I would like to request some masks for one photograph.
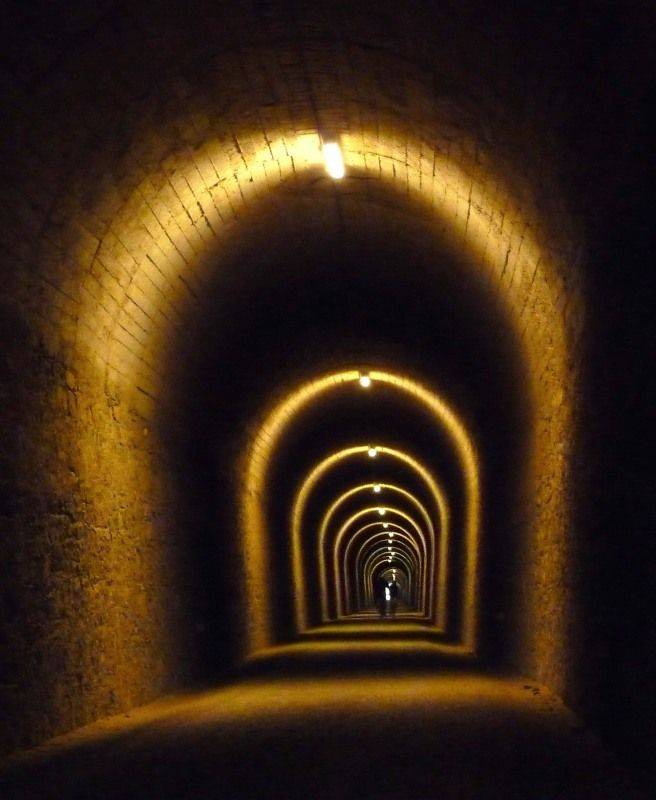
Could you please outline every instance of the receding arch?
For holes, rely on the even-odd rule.
[[[99,391],[116,386],[130,386],[145,417],[155,417],[165,378],[156,358],[174,326],[158,325],[142,314],[143,298],[161,294],[170,317],[183,320],[192,314],[197,295],[202,295],[210,261],[221,251],[222,237],[211,232],[239,226],[236,219],[254,197],[241,197],[241,184],[266,196],[271,184],[299,180],[299,176],[320,176],[318,135],[301,137],[273,136],[242,165],[230,166],[227,141],[200,142],[197,152],[182,148],[147,190],[139,186],[113,217],[109,232],[91,259],[79,260],[84,286],[78,324],[86,335],[79,337],[79,359],[96,369]],[[404,203],[416,198],[462,248],[473,269],[488,275],[510,307],[509,318],[520,333],[528,355],[531,404],[541,424],[527,473],[548,497],[548,503],[535,503],[536,526],[561,542],[566,527],[563,514],[550,514],[545,508],[565,503],[565,461],[561,444],[569,441],[571,398],[576,391],[568,368],[564,315],[560,309],[561,270],[568,266],[558,248],[541,246],[544,220],[531,206],[521,207],[501,179],[490,194],[467,159],[445,155],[449,150],[429,146],[400,127],[398,120],[388,119],[380,129],[357,130],[342,139],[349,172],[392,187]],[[241,548],[246,602],[244,652],[252,652],[271,643],[275,635],[261,577],[266,570],[266,540],[259,535],[267,526],[239,526],[245,536]],[[162,202],[157,185],[173,196],[179,180],[191,187],[195,199],[177,205],[171,231],[152,212],[152,205]],[[466,617],[469,641],[476,642],[476,596],[472,597]],[[427,161],[398,158],[409,147],[433,154]],[[201,204],[209,227],[199,232],[194,223],[198,213],[196,195],[208,204]],[[550,653],[565,635],[562,630],[540,643]],[[214,175],[221,197],[214,196],[204,175]],[[549,568],[549,574],[563,574],[560,561]],[[151,316],[159,320],[160,301],[156,298]],[[234,133],[248,139],[249,127],[244,125]],[[549,389],[540,385],[544,372],[548,373]],[[470,574],[476,574],[476,563],[466,565]],[[91,476],[82,466],[82,478]],[[549,452],[549,466],[542,456]]]
[[[399,449],[376,445],[378,457],[389,457],[404,463],[419,476],[433,498],[439,521],[439,551],[437,555],[439,573],[437,580],[437,618],[440,626],[444,626],[447,615],[448,558],[450,545],[450,520],[451,516],[446,496],[439,482],[423,464],[411,455]],[[302,483],[294,502],[292,517],[292,563],[295,586],[304,586],[305,582],[301,549],[301,523],[306,503],[318,481],[331,469],[346,459],[367,457],[370,445],[360,445],[343,449],[326,457],[313,468]],[[297,598],[296,612],[297,616],[297,630],[301,631],[306,628],[308,617],[304,594],[299,592]],[[324,541],[326,530],[320,527],[318,548],[319,568],[319,581],[326,571]],[[325,585],[319,589],[324,592]]]
[[[266,539],[266,521],[261,502],[266,490],[267,475],[278,443],[294,416],[312,401],[316,402],[329,391],[346,384],[356,384],[361,372],[354,369],[328,375],[298,387],[271,411],[255,436],[247,461],[241,508],[245,566],[247,570],[247,588],[250,598],[248,605],[251,609],[250,626],[253,635],[264,636],[268,628],[269,612],[266,607],[266,593],[263,589],[264,571],[263,553]],[[480,526],[481,499],[478,461],[475,448],[462,421],[443,399],[414,380],[387,372],[370,369],[368,373],[375,386],[378,381],[392,387],[427,410],[447,436],[452,445],[461,469],[465,494],[464,523],[464,544],[462,634],[463,645],[472,651],[476,649],[478,617]],[[292,561],[295,586],[303,586],[303,568],[300,556],[299,530],[293,525],[292,536]],[[301,491],[297,503],[309,492],[316,478],[309,478]],[[434,488],[435,496],[441,497],[438,485],[427,475]],[[295,521],[297,504],[292,515]],[[301,616],[300,621],[305,625],[305,619]]]
[[[360,609],[373,604],[374,594],[373,576],[381,559],[395,564],[397,560],[403,562],[414,577],[418,588],[422,582],[420,558],[416,551],[415,551],[405,543],[395,551],[394,559],[390,560],[389,551],[385,545],[372,545],[359,567],[356,579],[364,588],[363,597],[364,602],[357,603]],[[424,617],[428,616],[419,599],[416,597],[416,604],[418,609],[423,612]]]
[[[365,549],[374,546],[388,546],[379,541],[378,545],[374,545],[374,540],[383,539],[389,542],[384,533],[373,534],[359,546],[352,568],[356,591],[353,593],[349,570],[346,562],[347,556],[345,547],[343,572],[344,578],[344,605],[346,614],[350,613],[350,598],[355,594],[357,604],[362,605],[363,597],[358,576],[362,575],[362,560],[365,554]],[[420,549],[412,535],[397,532],[395,543],[404,542],[404,547],[409,547],[413,552],[419,585],[426,585],[426,562],[422,558]],[[426,598],[431,598],[430,591],[427,587],[421,595]],[[347,548],[357,536],[357,532],[350,537]]]
[[[389,539],[389,530],[382,527],[383,523],[377,522],[372,522],[356,530],[350,538],[344,550],[343,568],[345,577],[345,583],[347,587],[347,592],[350,592],[350,573],[348,569],[348,564],[350,552],[359,536],[368,532],[380,535]],[[393,532],[396,536],[400,533],[409,539],[413,539],[412,535],[407,528],[395,523]],[[356,582],[356,594],[359,604],[362,605],[362,598],[360,595],[360,586]],[[358,556],[361,551],[362,544],[358,550]],[[372,528],[376,530],[371,531]]]
[[[335,597],[335,611],[337,619],[344,616],[344,588],[341,584],[340,578],[339,559],[340,546],[348,534],[351,527],[364,517],[378,514],[378,505],[361,509],[350,516],[337,531],[332,549],[333,555],[333,579],[335,583],[334,591]],[[407,525],[414,529],[418,536],[426,544],[425,536],[419,524],[406,512],[400,509],[387,506],[386,510],[392,514],[404,520]],[[320,573],[320,588],[322,604],[322,617],[325,622],[329,621],[329,587],[326,573]],[[427,601],[427,587],[424,582],[424,594],[423,603],[425,609]]]
[[[438,549],[437,536],[445,535],[440,531],[436,532],[430,515],[423,504],[413,494],[398,486],[391,484],[378,482],[361,484],[348,490],[340,495],[330,506],[322,518],[319,533],[319,547],[324,542],[332,520],[342,505],[355,496],[368,490],[373,490],[376,485],[381,491],[380,498],[383,493],[390,493],[399,495],[413,505],[422,518],[430,546],[426,547],[423,539],[425,549],[424,554],[426,574],[428,575],[428,583],[427,592],[432,595],[436,578],[435,574],[436,560]],[[381,505],[385,505],[387,500],[384,496],[381,501]],[[440,591],[441,587],[438,587],[438,597]],[[321,565],[325,569],[325,562]]]
[[[365,564],[365,574],[363,577],[367,585],[367,602],[372,607],[375,601],[374,588],[374,576],[377,570],[386,564],[399,563],[405,566],[410,576],[417,569],[408,553],[400,553],[395,557],[395,561],[391,562],[384,553],[378,552],[369,555]]]
[[[404,201],[409,197],[423,204],[463,250],[473,269],[488,275],[509,307],[509,318],[525,343],[530,380],[528,391],[535,418],[542,422],[534,437],[533,458],[527,470],[530,482],[548,495],[549,503],[535,503],[536,525],[562,544],[565,528],[564,515],[548,513],[547,507],[565,502],[565,459],[560,442],[569,442],[575,371],[568,368],[565,317],[561,307],[562,274],[570,265],[558,247],[543,244],[549,240],[542,214],[497,175],[494,192],[490,193],[476,167],[476,159],[448,155],[449,148],[434,147],[408,133],[397,119],[387,117],[384,125],[365,130],[361,125],[341,137],[349,175],[365,176],[392,188]],[[98,385],[139,385],[145,391],[135,394],[147,415],[153,415],[163,377],[151,358],[160,348],[158,327],[140,315],[138,302],[151,291],[149,281],[174,306],[173,316],[183,317],[193,302],[181,285],[203,286],[204,274],[198,265],[220,249],[220,237],[213,233],[231,225],[249,203],[239,187],[250,185],[254,194],[267,194],[272,184],[320,173],[319,136],[314,133],[296,137],[269,136],[265,144],[237,166],[230,164],[227,140],[200,141],[192,154],[186,147],[176,152],[171,174],[153,182],[175,196],[174,183],[186,182],[194,197],[188,210],[183,200],[171,235],[151,209],[158,197],[137,189],[114,216],[106,246],[99,247],[87,275],[88,261],[81,261],[86,292],[78,324],[88,332],[79,354],[98,368]],[[261,580],[264,555],[256,552],[259,535],[253,528],[253,541],[243,542],[244,588],[247,604],[244,650],[249,653],[271,642],[273,631]],[[468,639],[476,641],[476,596],[467,601]],[[202,206],[209,230],[195,230],[198,196],[208,200]],[[562,626],[557,637],[549,636],[540,646],[550,653],[565,640]],[[414,161],[397,157],[409,149],[431,155]],[[215,197],[205,176],[214,175],[221,196]],[[110,308],[111,330],[103,324],[100,308]],[[234,136],[249,139],[249,126],[234,131]],[[541,379],[548,370],[549,388],[542,388]],[[562,574],[560,561],[549,573]],[[476,574],[476,563],[467,565],[469,573]],[[549,452],[549,466],[544,466],[544,453]],[[118,247],[116,242],[130,242],[129,247]],[[94,269],[104,277],[98,282]]]
[[[566,479],[578,433],[570,419],[581,361],[575,347],[584,309],[579,292],[575,222],[568,228],[568,197],[551,165],[536,126],[535,150],[518,162],[500,120],[460,114],[456,89],[445,92],[463,126],[447,128],[449,118],[431,98],[435,65],[408,59],[408,98],[375,90],[376,57],[366,58],[366,43],[355,44],[359,57],[352,84],[336,94],[313,70],[297,93],[283,82],[268,104],[246,94],[250,81],[237,67],[263,52],[261,39],[244,53],[213,48],[217,55],[194,73],[196,58],[190,50],[184,64],[169,53],[166,72],[155,68],[134,83],[128,104],[108,96],[101,101],[111,123],[96,147],[61,148],[67,137],[57,123],[49,147],[39,148],[44,174],[53,176],[40,189],[43,209],[58,208],[55,219],[34,207],[33,243],[19,246],[22,266],[16,287],[35,341],[41,341],[61,372],[71,369],[70,387],[79,386],[80,414],[94,414],[102,447],[75,435],[89,420],[67,421],[59,406],[30,425],[37,439],[60,428],[69,432],[61,463],[79,477],[74,520],[115,535],[122,523],[112,520],[113,509],[137,480],[143,488],[134,509],[144,509],[143,533],[127,519],[131,546],[153,537],[167,541],[177,528],[160,514],[172,498],[162,476],[170,453],[152,422],[171,399],[172,376],[163,353],[181,362],[180,334],[199,308],[211,306],[217,292],[208,288],[212,274],[223,268],[228,239],[242,241],[252,232],[252,211],[275,195],[282,214],[292,217],[300,201],[311,205],[315,196],[329,196],[346,220],[364,210],[350,225],[373,229],[381,205],[367,200],[385,186],[408,219],[420,205],[434,229],[462,251],[465,268],[489,281],[490,295],[499,295],[521,343],[516,355],[526,360],[532,420],[525,428],[531,456],[526,462],[527,492],[517,498],[528,511],[512,536],[522,567],[509,590],[523,627],[512,650],[528,672],[555,682],[569,664],[567,620],[576,612],[577,543],[570,534],[572,499]],[[136,660],[133,684],[142,697],[162,648],[161,603],[154,592],[137,621],[147,657]],[[330,184],[313,154],[321,121],[332,118],[346,157],[347,177],[342,184]],[[45,71],[39,96],[79,113],[93,79],[81,75],[80,91],[61,92],[66,81]],[[79,636],[80,663],[92,664],[94,647],[110,658],[108,673],[121,661],[116,645],[130,630],[118,623],[92,641]],[[113,498],[91,496],[85,485],[113,470],[117,481]],[[233,509],[228,525],[217,525],[212,535],[236,541],[229,556],[243,572]],[[169,587],[165,545],[150,570],[156,586]],[[41,115],[37,96],[25,99],[25,119],[16,130],[29,130]],[[149,585],[147,570],[134,558],[135,569],[119,577],[131,586]],[[84,585],[78,593],[85,625],[93,620],[93,592]],[[274,122],[293,96],[300,126]],[[267,642],[267,632],[251,636],[251,604],[245,605],[248,633],[244,649]],[[88,143],[106,125],[103,113],[83,126]],[[108,690],[107,680],[99,680],[98,693],[82,713],[93,714]],[[261,407],[245,418],[241,446],[256,426]],[[550,186],[520,174],[531,159]],[[180,74],[187,79],[188,103],[170,90]],[[438,368],[426,371],[417,363],[416,373],[445,388]],[[108,597],[120,560],[108,551]],[[29,199],[32,168],[15,181]],[[85,559],[93,556],[92,536],[79,537]],[[244,626],[230,623],[241,652]],[[351,363],[349,354],[335,351],[335,363]],[[257,587],[249,584],[244,597],[257,596]],[[22,216],[22,195],[17,194],[16,215]],[[28,152],[15,173],[33,161]],[[55,395],[55,378],[42,393]],[[141,447],[146,428],[152,447]],[[109,146],[119,128],[126,135]],[[386,46],[385,59],[399,58]],[[305,380],[299,369],[290,380]],[[24,105],[20,88],[16,108]],[[264,537],[262,550],[273,549]]]

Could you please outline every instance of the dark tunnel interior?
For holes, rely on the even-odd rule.
[[[648,3],[581,0],[544,6],[464,2],[177,0],[76,0],[62,4],[9,2],[0,43],[0,82],[5,120],[0,128],[0,437],[0,757],[0,794],[10,797],[355,797],[647,798],[653,785],[656,651],[652,613],[654,554],[653,424],[655,328],[650,113],[656,15]]]

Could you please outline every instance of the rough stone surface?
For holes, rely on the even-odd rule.
[[[2,77],[8,117],[2,145],[2,384],[2,564],[4,664],[0,690],[9,710],[3,748],[24,746],[151,698],[183,679],[192,667],[187,585],[191,582],[177,510],[180,481],[162,443],[161,417],[175,421],[175,360],[184,358],[179,338],[211,296],[211,272],[220,262],[224,238],[249,236],[243,219],[277,187],[284,190],[264,215],[264,229],[293,214],[313,172],[303,159],[317,147],[317,130],[344,133],[353,177],[344,184],[342,202],[316,206],[316,227],[329,226],[345,208],[371,208],[361,225],[376,225],[375,183],[393,188],[399,207],[413,200],[431,208],[437,232],[485,275],[522,339],[534,419],[523,511],[525,522],[524,571],[515,587],[520,601],[517,659],[522,669],[575,701],[581,697],[579,654],[582,540],[573,512],[577,499],[572,470],[583,460],[576,450],[584,424],[580,369],[586,312],[583,278],[586,244],[566,183],[573,157],[553,131],[553,120],[564,119],[567,81],[541,49],[533,58],[535,29],[516,30],[513,20],[501,13],[494,34],[475,9],[428,11],[425,4],[359,3],[355,4],[193,3],[174,8],[145,3],[72,10],[63,20],[19,18]],[[560,30],[556,11],[548,31]]]

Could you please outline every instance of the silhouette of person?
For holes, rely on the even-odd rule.
[[[386,616],[388,603],[389,588],[387,583],[381,576],[376,580],[375,593],[376,602],[381,618]]]
[[[394,616],[396,612],[397,602],[398,604],[399,588],[398,581],[394,580],[388,584],[389,592],[390,596],[389,605],[389,615]]]

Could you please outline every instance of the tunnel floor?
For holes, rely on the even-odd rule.
[[[344,649],[319,647],[306,659],[313,645],[306,644],[301,651],[282,648],[221,685],[167,697],[124,714],[102,720],[9,759],[0,773],[0,796],[10,798],[366,798],[385,796],[409,799],[461,798],[646,798],[573,713],[547,688],[521,678],[487,674],[447,664],[425,645],[404,645],[404,651],[385,658],[373,644]]]

